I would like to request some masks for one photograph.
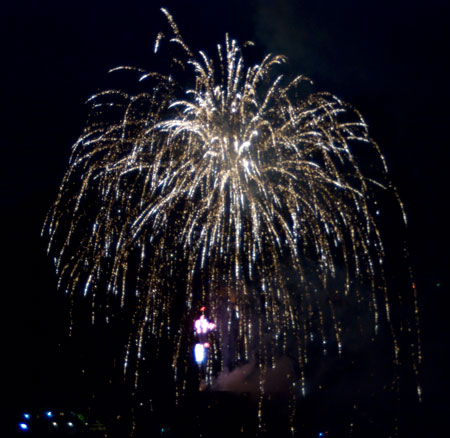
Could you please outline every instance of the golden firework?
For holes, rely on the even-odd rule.
[[[46,223],[60,284],[71,296],[81,291],[92,299],[94,318],[98,307],[112,309],[118,301],[122,308],[132,309],[130,340],[126,347],[125,370],[133,357],[137,357],[136,375],[149,347],[157,357],[162,344],[169,345],[177,394],[186,386],[186,367],[191,353],[188,321],[204,304],[217,327],[208,359],[206,378],[211,385],[217,372],[254,359],[259,367],[260,392],[263,396],[266,371],[284,354],[294,358],[300,377],[293,390],[305,393],[307,377],[304,372],[310,344],[319,341],[325,351],[329,343],[341,354],[344,349],[342,335],[349,325],[338,308],[344,300],[352,300],[356,308],[372,315],[366,329],[376,334],[380,323],[389,327],[393,362],[399,362],[399,342],[393,325],[383,266],[384,249],[376,218],[376,190],[391,188],[383,155],[369,135],[367,125],[358,112],[329,93],[306,93],[309,80],[301,75],[289,80],[274,73],[286,58],[269,54],[257,65],[246,66],[239,43],[227,37],[215,60],[200,52],[196,58],[182,38],[171,16],[164,9],[174,37],[169,41],[180,54],[172,58],[171,67],[182,72],[179,76],[123,67],[138,73],[145,91],[134,94],[111,90],[96,94],[89,101],[92,106],[90,123],[74,146],[69,167]],[[353,150],[370,155],[371,167],[378,168],[377,178],[364,174]],[[155,52],[165,37],[159,33]]]

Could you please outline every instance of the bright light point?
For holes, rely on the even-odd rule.
[[[30,419],[31,417],[32,416],[28,413],[24,413],[23,416],[25,419]]]
[[[201,364],[204,361],[205,357],[205,348],[203,344],[196,344],[194,348],[194,354],[195,360],[197,364]]]
[[[58,425],[58,423],[54,422],[52,422],[52,426],[55,427],[59,426]]]
[[[68,427],[72,427],[75,425],[71,422],[68,422],[67,425]]]
[[[24,431],[25,431],[29,430],[29,426],[25,423],[20,423],[19,426],[20,429]]]
[[[318,437],[323,437],[324,435],[324,433],[323,432],[319,432],[318,435]]]
[[[47,411],[46,414],[46,415],[48,418],[52,418],[53,417],[53,413],[51,411]]]

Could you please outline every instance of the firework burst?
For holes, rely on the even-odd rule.
[[[169,349],[176,394],[185,387],[192,346],[191,323],[202,305],[217,324],[206,366],[206,382],[211,385],[219,371],[256,360],[262,397],[266,372],[283,354],[294,358],[300,378],[293,385],[293,392],[304,393],[307,379],[305,371],[310,343],[333,344],[340,355],[344,351],[343,334],[349,325],[336,307],[347,298],[370,314],[369,331],[376,333],[381,322],[389,328],[394,363],[399,359],[399,346],[392,320],[383,267],[384,248],[376,220],[375,191],[390,187],[384,158],[370,136],[365,122],[357,111],[329,93],[305,93],[310,81],[301,75],[290,81],[275,73],[286,58],[269,54],[258,65],[246,66],[240,46],[227,36],[214,61],[201,51],[197,59],[182,38],[171,16],[165,10],[173,36],[169,42],[180,54],[170,62],[174,73],[163,74],[126,67],[115,69],[136,71],[146,91],[130,95],[117,89],[98,93],[89,100],[92,110],[89,124],[75,146],[55,204],[45,223],[61,287],[72,297],[81,292],[92,300],[93,318],[100,312],[110,318],[121,309],[131,310],[129,340],[125,347],[124,366],[139,377],[139,362],[150,354],[158,359],[162,348]],[[371,166],[378,168],[377,177],[365,175],[353,153],[355,149],[371,155]],[[155,52],[166,37],[159,33],[155,47]],[[178,68],[182,80],[175,79]]]

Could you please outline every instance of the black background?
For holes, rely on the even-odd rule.
[[[450,365],[448,349],[448,177],[449,173],[448,132],[449,72],[445,62],[449,57],[448,10],[447,1],[358,1],[232,0],[217,2],[203,0],[169,1],[118,1],[110,0],[20,1],[6,0],[1,7],[1,127],[2,167],[1,176],[2,264],[1,291],[4,322],[3,362],[8,366],[3,373],[13,405],[19,407],[34,403],[50,403],[53,398],[70,398],[76,364],[69,365],[70,350],[66,336],[67,311],[61,292],[57,292],[52,265],[45,252],[45,241],[39,236],[46,213],[54,199],[68,160],[71,146],[81,132],[87,115],[86,98],[107,84],[107,70],[120,64],[154,68],[152,55],[154,38],[165,22],[158,8],[164,6],[170,10],[191,48],[211,53],[227,31],[241,42],[254,40],[261,55],[270,52],[288,55],[288,71],[305,74],[314,80],[316,89],[329,91],[358,108],[366,119],[387,160],[392,178],[404,202],[409,219],[408,236],[412,265],[418,286],[424,347],[423,376],[424,402],[420,421],[423,429],[445,434],[449,412],[447,371]]]

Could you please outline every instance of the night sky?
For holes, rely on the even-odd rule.
[[[86,99],[95,92],[109,86],[108,70],[121,64],[157,70],[152,53],[155,36],[165,24],[159,9],[163,5],[172,13],[186,41],[195,51],[203,49],[212,54],[216,44],[223,41],[226,32],[239,41],[254,40],[261,58],[267,52],[286,54],[288,58],[287,70],[293,74],[301,73],[313,79],[316,89],[331,92],[360,110],[387,160],[391,177],[405,205],[409,221],[407,232],[413,270],[419,292],[424,350],[423,371],[424,402],[416,422],[422,429],[445,435],[448,428],[448,370],[450,366],[448,347],[448,206],[449,172],[448,133],[449,72],[445,62],[450,52],[448,33],[449,3],[443,0],[417,1],[358,1],[232,0],[221,2],[198,0],[172,1],[104,0],[53,1],[5,0],[1,8],[1,130],[2,134],[1,213],[3,238],[2,293],[5,318],[3,361],[8,366],[3,375],[13,407],[70,402],[78,381],[74,376],[84,359],[70,357],[78,347],[67,340],[67,309],[65,300],[56,289],[55,277],[40,232],[46,213],[54,200],[69,157],[70,148],[82,131],[87,115]],[[387,211],[385,225],[387,239],[397,238],[389,229],[391,211]]]

